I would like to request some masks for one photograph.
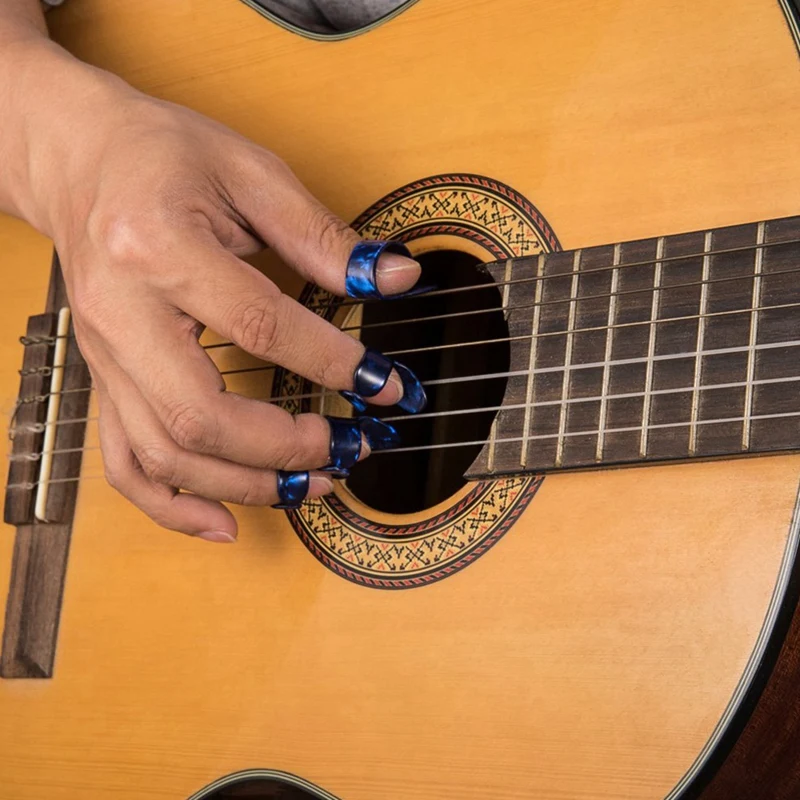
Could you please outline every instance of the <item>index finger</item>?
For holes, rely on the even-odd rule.
[[[355,373],[365,355],[365,347],[360,341],[348,335],[280,291],[268,278],[220,247],[194,241],[190,246],[195,271],[193,280],[169,297],[177,307],[258,358],[275,362],[329,389],[353,391]],[[366,399],[379,405],[392,405],[421,388],[416,378],[405,370],[392,369],[381,389]]]

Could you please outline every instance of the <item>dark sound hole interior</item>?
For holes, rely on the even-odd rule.
[[[360,338],[367,345],[382,352],[397,351],[508,338],[508,331],[501,309],[501,294],[495,287],[364,305],[363,326],[443,315],[462,315],[436,320],[364,328]],[[480,451],[480,445],[374,455],[353,470],[347,484],[356,497],[373,508],[390,513],[407,513],[426,509],[446,499],[465,484],[463,476]],[[455,382],[425,387],[430,402],[420,417],[410,416],[394,423],[403,439],[403,447],[417,447],[463,441],[486,441],[496,411],[462,414],[447,413],[459,410],[500,406],[505,389],[506,377],[496,379]],[[424,381],[453,379],[465,376],[507,372],[509,365],[509,344],[507,340],[396,355]],[[475,257],[458,251],[434,251],[420,256],[424,283],[447,289],[494,283]],[[368,412],[380,417],[392,417],[404,413],[395,408],[372,406]],[[484,313],[463,315],[477,310]]]
[[[265,778],[263,779],[251,779],[237,782],[232,785],[220,789],[209,794],[204,800],[313,800],[321,796],[291,785],[278,779]]]

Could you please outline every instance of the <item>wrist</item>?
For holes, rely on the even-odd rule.
[[[0,57],[0,116],[5,121],[0,130],[0,210],[22,218],[46,235],[55,238],[58,210],[69,194],[68,177],[75,173],[76,163],[84,159],[92,144],[90,139],[102,116],[119,101],[120,91],[133,93],[132,89],[116,77],[83,63],[43,36],[29,29],[4,48]]]

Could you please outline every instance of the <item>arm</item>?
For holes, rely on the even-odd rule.
[[[280,159],[222,126],[185,108],[144,96],[110,73],[85,65],[48,40],[38,0],[3,0],[0,14],[0,210],[21,217],[54,240],[62,262],[79,345],[91,370],[99,404],[101,441],[107,476],[114,486],[161,525],[214,541],[234,541],[237,523],[220,500],[264,505],[276,502],[276,470],[311,470],[310,498],[332,490],[330,479],[316,470],[329,462],[330,430],[324,418],[309,413],[295,418],[275,406],[225,392],[223,379],[196,340],[206,325],[260,358],[277,362],[333,390],[350,389],[364,347],[285,295],[240,258],[269,245],[301,275],[338,294],[344,294],[345,265],[358,235],[312,197]],[[378,286],[385,293],[404,291],[416,282],[420,267],[408,258],[386,252],[379,263]],[[392,405],[402,397],[402,383],[395,372],[373,402]]]

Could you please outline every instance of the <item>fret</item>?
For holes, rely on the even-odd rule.
[[[691,416],[689,434],[689,455],[695,455],[697,448],[697,423],[699,415],[699,405],[700,401],[699,390],[702,372],[705,326],[706,322],[705,317],[708,310],[708,281],[710,277],[712,234],[709,230],[704,236],[704,254],[702,264],[702,272],[700,292],[699,315],[697,326],[696,352],[693,386],[691,405]]]
[[[511,312],[508,309],[510,305],[510,295],[511,295],[514,260],[511,258],[507,258],[503,271],[502,302],[503,315],[508,323]],[[492,421],[489,434],[488,447],[487,464],[489,471],[494,471],[495,467],[495,460],[498,436],[498,429],[500,422],[508,414],[497,414]]]
[[[602,369],[608,362],[612,367],[623,365],[638,365],[644,367],[648,361],[647,357],[639,358],[613,359],[609,362],[602,361],[582,363],[572,363],[567,366],[537,367],[532,371],[535,375],[559,375],[559,386],[562,381],[561,377],[564,371],[573,372],[595,369]],[[689,359],[692,363],[685,391],[690,394],[693,388],[694,362],[698,353],[693,349],[682,353],[671,353],[655,355],[652,360],[655,364],[668,363]],[[732,347],[728,347],[703,350],[700,354],[703,357],[733,354],[747,354],[751,348],[747,345]],[[758,353],[775,349],[784,350],[800,346],[800,339],[793,339],[788,341],[757,344],[754,348]],[[530,373],[528,369],[510,372],[490,373],[479,376],[483,379],[491,379],[514,376],[526,376]],[[475,380],[475,376],[466,376],[458,378],[446,379],[444,383],[451,384]],[[435,386],[439,381],[425,381],[425,386]],[[534,401],[534,406],[540,404]],[[559,398],[558,403],[563,403]],[[655,390],[650,394],[656,394]]]
[[[781,419],[792,419],[800,417],[800,411],[792,411],[755,415],[751,418],[755,421]],[[712,427],[732,423],[741,423],[744,418],[740,416],[697,421],[698,426]],[[661,430],[688,426],[685,420],[675,422],[651,424],[650,430]],[[638,432],[641,426],[635,424],[634,426],[607,428],[608,433]],[[560,434],[532,434],[530,440],[541,440],[558,438]],[[573,431],[564,433],[562,438],[567,438],[585,436],[587,432],[581,431]],[[516,442],[520,441],[521,437],[514,437],[509,439],[498,440],[498,444],[510,441]],[[480,444],[480,442],[468,442],[464,444]],[[797,450],[799,446],[795,446],[789,449]],[[456,443],[449,446],[460,446]]]
[[[641,458],[646,458],[648,451],[648,439],[651,396],[653,389],[653,373],[657,324],[657,319],[659,311],[659,292],[661,281],[662,260],[664,252],[664,236],[657,239],[654,269],[653,292],[652,296],[648,342],[647,361],[645,369],[645,385],[642,414],[642,424],[639,453]]]
[[[753,415],[752,420],[758,422],[767,422],[777,420],[795,420],[800,418],[800,411],[792,411],[771,414]],[[699,420],[697,424],[704,428],[712,428],[733,423],[740,424],[744,417],[730,417],[726,418],[707,420]],[[454,448],[469,445],[480,445],[482,441],[465,441],[425,447],[416,449],[425,449],[436,448],[443,449]],[[686,421],[654,424],[650,426],[650,430],[665,430],[686,427]],[[615,427],[606,429],[608,433],[638,433],[640,425]],[[536,442],[558,438],[557,432],[548,434],[532,434],[530,440]],[[509,468],[503,465],[494,471],[493,475],[514,474],[520,473],[518,469]],[[563,438],[570,439],[585,436],[587,432],[581,431],[566,432]],[[518,436],[498,440],[498,444],[518,443],[522,438]],[[489,473],[470,470],[465,474],[469,479],[481,477]],[[798,444],[793,445],[776,448],[782,450],[798,450]],[[614,462],[624,464],[631,462]],[[401,447],[397,452],[403,452]]]
[[[787,270],[797,269],[800,262],[798,245],[790,243],[800,239],[800,218],[768,221],[765,226],[765,246],[762,257],[761,306],[800,302],[800,279]],[[761,379],[797,372],[798,356],[797,351],[787,346],[795,338],[798,331],[798,309],[767,309],[759,313],[755,365],[755,377]],[[775,385],[756,386],[753,393],[753,407],[750,437],[750,452],[757,452],[771,449],[784,444],[797,431],[755,419],[758,415],[792,409],[795,400],[790,392],[781,392]],[[766,343],[777,345],[774,349],[764,352],[761,346]]]
[[[614,337],[612,327],[616,322],[617,295],[619,280],[619,271],[618,266],[620,262],[621,245],[617,244],[614,248],[613,261],[614,268],[611,273],[611,284],[607,322],[608,327],[605,339],[605,363],[603,368],[601,396],[595,457],[596,461],[602,461],[605,441],[605,430],[608,412],[608,403],[607,396],[609,392],[610,376],[611,372],[610,363],[612,356],[612,349]]]
[[[488,265],[497,282],[523,271],[525,278],[502,292],[505,304],[522,307],[508,312],[511,358],[506,394],[485,447],[467,475],[478,476],[800,449],[800,333],[800,217],[554,253]]]
[[[761,304],[761,277],[763,266],[763,248],[759,247],[765,240],[765,222],[760,222],[757,227],[756,248],[754,258],[754,270],[752,300],[752,309],[750,317],[749,346],[747,365],[742,442],[742,450],[750,450],[751,426],[751,418],[753,413],[756,354],[755,346],[757,341],[758,325],[758,309]]]
[[[494,470],[495,464],[495,457],[497,442],[497,423],[498,417],[496,416],[492,423],[490,430],[488,460],[488,468],[490,471]]]
[[[561,466],[563,460],[564,444],[564,435],[566,431],[568,406],[566,402],[568,395],[573,344],[574,340],[575,319],[579,281],[580,260],[582,251],[578,249],[574,254],[566,337],[561,397],[562,401],[559,416],[558,438],[556,448],[555,466]]]
[[[529,371],[526,389],[522,439],[519,460],[521,466],[526,466],[527,460],[528,439],[531,427],[531,415],[534,387],[534,371],[538,349],[539,325],[541,313],[541,305],[544,281],[542,279],[544,274],[545,260],[545,254],[541,253],[537,258],[536,281],[534,295],[534,306],[530,331],[531,335],[530,349],[528,365]]]
[[[513,259],[510,258],[506,260],[504,272],[504,283],[502,295],[502,306],[506,315],[509,313],[504,310],[508,308],[513,268]]]

